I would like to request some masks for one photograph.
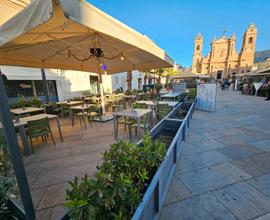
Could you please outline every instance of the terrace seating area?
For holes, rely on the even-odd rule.
[[[110,148],[108,147],[117,140],[126,140],[136,143],[141,137],[145,133],[155,126],[159,121],[173,110],[178,105],[181,100],[174,100],[160,101],[160,95],[153,96],[149,93],[129,94],[116,94],[106,95],[106,99],[105,104],[106,112],[102,112],[100,97],[96,96],[76,98],[46,105],[42,105],[42,103],[35,100],[37,104],[33,106],[32,101],[28,101],[21,98],[18,103],[11,105],[11,111],[14,117],[14,125],[17,129],[17,135],[24,163],[36,213],[38,219],[59,219],[65,212],[63,205],[65,198],[65,190],[67,186],[67,182],[77,176],[83,176],[86,172],[89,177],[94,177],[96,170],[96,166],[101,162],[102,152]],[[100,120],[103,115],[117,118],[117,132],[112,120]],[[120,115],[124,111],[130,111],[136,114],[136,118]],[[186,99],[188,94],[181,96],[183,100]],[[138,112],[145,112],[141,115],[137,115]]]

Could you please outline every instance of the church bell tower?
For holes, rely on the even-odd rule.
[[[250,24],[243,37],[242,50],[241,48],[240,57],[240,67],[245,67],[250,66],[254,64],[254,56],[256,48],[256,44],[257,30],[254,24]]]
[[[203,38],[201,34],[202,33],[198,33],[198,34],[195,39],[194,44],[193,60],[192,63],[192,73],[199,73],[201,72],[202,52],[203,42]]]

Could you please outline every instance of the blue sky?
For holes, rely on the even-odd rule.
[[[203,52],[205,56],[209,51],[210,47],[210,43],[214,36],[220,37],[223,30],[226,30],[226,35],[230,36],[232,33],[236,33],[236,46],[238,51],[241,49],[242,37],[244,32],[250,23],[254,23],[258,29],[257,44],[257,51],[261,50],[270,49],[270,0],[222,0],[218,1],[210,0],[184,1],[180,0],[169,0],[165,1],[157,0],[88,0],[90,3],[133,28],[149,37],[169,54],[176,62],[185,66],[190,66],[192,61],[193,45],[194,38],[198,32],[202,33],[204,40]]]

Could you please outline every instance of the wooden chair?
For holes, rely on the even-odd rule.
[[[27,123],[27,134],[30,141],[30,144],[33,151],[33,144],[32,139],[35,138],[41,137],[44,142],[44,139],[47,143],[47,137],[50,136],[55,146],[55,143],[51,130],[48,118],[46,116],[45,118],[29,121]]]

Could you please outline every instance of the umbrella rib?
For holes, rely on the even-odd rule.
[[[43,62],[57,55],[58,54],[59,54],[64,51],[72,47],[72,45],[71,47],[70,45],[62,49],[57,51],[43,59]],[[83,40],[86,39],[89,37],[87,36],[88,37],[83,39]],[[80,41],[76,42],[74,43],[80,43],[78,42]]]
[[[85,52],[85,49],[82,48],[75,45],[73,45],[73,44],[61,39],[59,39],[47,33],[47,37],[48,36],[58,41],[62,42],[67,45],[75,48],[83,52]]]

